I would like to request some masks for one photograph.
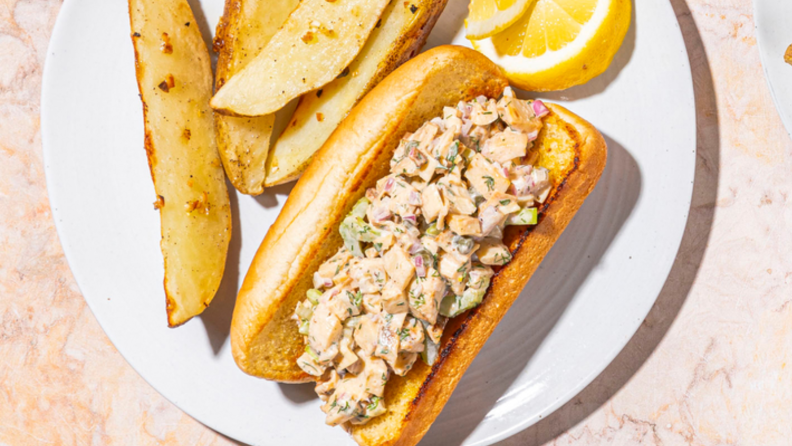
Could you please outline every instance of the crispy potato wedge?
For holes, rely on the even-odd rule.
[[[303,93],[322,87],[341,74],[360,51],[390,0],[302,0],[283,26],[271,39],[259,55],[215,93],[211,103],[213,108],[227,114],[237,116],[259,116],[275,112]]]
[[[303,339],[292,317],[295,307],[312,285],[312,273],[343,244],[337,227],[364,192],[390,171],[389,161],[402,136],[442,113],[442,107],[481,95],[497,97],[509,83],[500,69],[485,57],[469,49],[453,46],[442,46],[426,52],[397,69],[366,96],[332,134],[293,189],[281,213],[269,231],[249,269],[236,302],[231,329],[232,353],[241,370],[252,375],[280,381],[299,382],[312,379],[296,366],[296,360],[304,351]],[[385,402],[389,411],[364,425],[350,425],[350,432],[358,444],[376,446],[391,445],[410,446],[418,443],[442,409],[471,362],[594,187],[604,168],[608,152],[604,140],[595,127],[559,106],[547,104],[551,111],[531,153],[538,164],[550,170],[553,189],[540,210],[537,226],[509,226],[503,240],[513,254],[513,260],[497,272],[481,305],[449,321],[444,331],[441,352],[434,367],[419,361],[405,377],[394,377],[386,383]]]
[[[288,125],[276,142],[267,159],[267,177],[265,183],[267,187],[294,180],[301,174],[316,152],[359,100],[370,90],[396,68],[420,51],[448,0],[415,0],[409,3],[393,1],[384,12],[380,22],[371,34],[364,47],[349,67],[350,75],[334,80],[320,90],[303,95]]]
[[[214,51],[218,53],[215,88],[219,90],[227,80],[239,71],[261,51],[299,3],[299,0],[226,0],[224,14],[218,24],[214,41]],[[232,117],[215,113],[215,129],[219,152],[227,175],[236,189],[245,194],[257,195],[263,192],[265,173],[265,164],[268,154],[275,116],[270,114],[259,117]]]
[[[209,54],[187,0],[129,0],[130,23],[135,51],[137,80],[143,106],[145,130],[145,146],[157,197],[155,207],[160,210],[162,239],[161,244],[165,268],[164,281],[168,322],[171,327],[178,326],[204,310],[213,299],[223,275],[231,232],[231,213],[225,179],[214,136],[212,111],[209,105],[212,89],[212,76]]]

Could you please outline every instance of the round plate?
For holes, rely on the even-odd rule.
[[[67,0],[58,18],[47,57],[43,88],[42,122],[46,171],[53,214],[67,259],[90,308],[118,350],[152,386],[188,414],[225,435],[253,444],[351,444],[343,430],[326,426],[312,387],[276,384],[245,375],[233,364],[228,337],[235,293],[261,240],[282,206],[290,187],[279,187],[257,198],[232,194],[234,230],[227,273],[218,295],[203,315],[174,330],[166,327],[162,258],[159,249],[159,216],[152,206],[155,196],[143,146],[143,121],[135,78],[126,4],[122,1]],[[569,400],[597,376],[626,344],[648,312],[665,281],[681,240],[691,198],[695,161],[695,120],[693,90],[687,55],[675,16],[666,0],[636,1],[633,24],[610,70],[584,86],[541,97],[563,103],[603,131],[609,147],[608,163],[600,182],[465,375],[422,444],[488,445],[522,430]],[[429,40],[429,46],[452,42],[466,45],[461,30],[466,3],[451,1]],[[192,1],[202,29],[212,29],[222,10],[222,0]]]
[[[792,28],[788,25],[792,17],[792,2],[776,0],[754,0],[754,12],[756,32],[762,64],[774,102],[788,133],[792,136],[792,65],[787,64],[784,60],[785,51],[792,43]]]

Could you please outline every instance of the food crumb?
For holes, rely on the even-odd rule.
[[[307,44],[315,42],[317,40],[315,35],[312,31],[308,31],[302,36],[301,40],[305,43]]]
[[[322,122],[324,120],[324,116],[321,112],[317,112],[316,115],[317,121]]]
[[[162,42],[160,47],[161,51],[165,54],[172,54],[173,52],[173,48],[168,34],[164,32],[163,31],[161,38]]]
[[[785,53],[784,58],[785,62],[791,65],[792,65],[792,43],[787,49]]]
[[[163,82],[158,85],[159,88],[163,91],[167,93],[170,89],[175,87],[175,80],[172,74],[168,74]]]

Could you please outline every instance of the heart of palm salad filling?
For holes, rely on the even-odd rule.
[[[541,101],[518,100],[508,87],[499,100],[483,97],[443,109],[443,114],[403,137],[390,163],[390,174],[380,180],[359,200],[339,228],[345,245],[313,274],[314,287],[296,307],[294,317],[306,342],[305,353],[296,360],[300,369],[317,378],[316,392],[322,400],[327,424],[362,424],[387,411],[383,390],[391,374],[406,375],[419,356],[430,366],[436,361],[446,321],[480,304],[494,274],[491,265],[503,266],[511,260],[511,253],[502,241],[505,225],[533,225],[537,223],[537,204],[545,201],[551,189],[548,170],[532,165],[537,154],[529,151],[543,126],[542,118],[550,112]]]

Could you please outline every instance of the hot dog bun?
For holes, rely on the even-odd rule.
[[[248,374],[282,382],[302,382],[311,380],[295,363],[304,350],[303,339],[291,317],[297,304],[312,285],[312,273],[343,245],[338,230],[341,221],[364,192],[389,171],[389,161],[402,136],[441,113],[442,107],[479,96],[498,97],[509,83],[499,68],[479,53],[459,46],[441,46],[426,52],[398,68],[363,99],[335,131],[293,189],[279,217],[268,232],[251,265],[237,299],[231,329],[232,352],[239,367]],[[352,426],[352,436],[361,445],[414,445],[422,438],[452,393],[462,375],[597,182],[605,166],[607,149],[601,134],[588,123],[560,106],[547,104],[551,111],[532,150],[538,151],[538,165],[548,168],[553,186],[551,194],[540,210],[538,225],[529,227],[509,226],[503,239],[513,254],[513,259],[495,275],[482,305],[450,321],[443,336],[441,356],[432,368],[419,361],[406,377],[393,377],[387,384],[385,396],[389,411],[364,425]]]

